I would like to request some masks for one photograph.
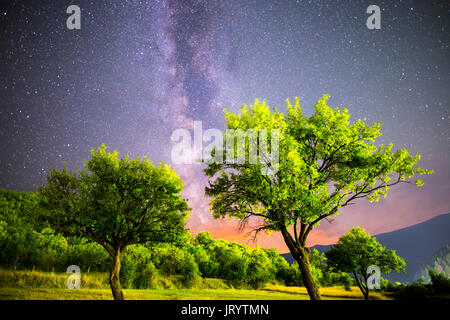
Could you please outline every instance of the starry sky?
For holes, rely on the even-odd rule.
[[[412,153],[422,153],[421,166],[434,169],[436,174],[424,178],[426,185],[420,190],[411,185],[399,186],[377,204],[362,202],[346,209],[330,223],[326,222],[311,234],[309,245],[331,243],[354,225],[360,225],[372,234],[390,231],[424,221],[437,215],[450,212],[449,145],[450,96],[449,37],[450,6],[448,1],[292,1],[233,0],[211,1],[137,1],[87,1],[83,0],[33,1],[2,1],[0,8],[0,188],[31,191],[44,182],[49,169],[62,167],[64,162],[73,170],[80,167],[90,155],[89,150],[105,143],[109,148],[137,156],[148,155],[154,163],[171,163],[171,133],[178,128],[192,129],[193,121],[202,121],[203,129],[215,128],[224,129],[223,108],[236,111],[244,104],[253,102],[255,98],[266,99],[269,105],[285,111],[285,98],[299,97],[307,115],[312,114],[312,105],[325,93],[330,94],[329,105],[349,108],[353,120],[366,117],[368,122],[383,122],[381,143],[393,142],[397,148],[406,148]],[[185,182],[184,194],[193,210],[187,225],[193,234],[207,229],[216,238],[240,241],[251,245],[235,221],[215,220],[210,215],[204,193],[206,181],[200,165],[173,165],[174,169]],[[370,30],[366,27],[367,7],[376,3],[381,9],[381,30]],[[73,3],[81,7],[81,30],[68,30],[66,8]],[[288,251],[280,237],[275,235],[259,237],[258,244],[264,247],[275,247],[284,252]]]

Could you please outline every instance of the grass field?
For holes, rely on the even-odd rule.
[[[112,294],[108,284],[107,274],[97,273],[83,274],[81,280],[81,289],[75,289],[71,290],[66,288],[67,274],[35,271],[13,271],[0,269],[0,300],[105,300],[112,300]],[[289,287],[272,284],[268,284],[259,290],[245,289],[234,289],[225,284],[224,280],[216,279],[203,279],[187,289],[179,277],[174,276],[167,279],[161,278],[156,289],[124,289],[125,299],[134,300],[309,300],[305,287]],[[352,287],[352,291],[347,291],[342,287],[325,287],[319,289],[323,299],[364,299],[358,287]],[[372,299],[390,299],[384,294],[375,292],[370,294]]]
[[[124,289],[125,298],[131,300],[308,300],[309,298],[305,288],[270,285],[262,289],[257,290],[239,289],[172,289],[146,290]],[[81,289],[77,290],[46,288],[0,288],[0,300],[19,300],[112,300],[112,295],[110,289]],[[340,287],[320,288],[323,299],[331,299],[335,300],[350,299],[361,299],[363,298],[358,288],[352,288],[352,291],[347,291]],[[379,293],[373,293],[372,298],[377,299],[388,299],[388,297]]]

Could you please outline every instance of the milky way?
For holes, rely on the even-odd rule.
[[[410,186],[401,186],[377,205],[361,204],[348,209],[330,225],[326,223],[312,235],[313,242],[329,242],[353,225],[361,225],[373,233],[393,230],[450,211],[449,97],[449,6],[447,2],[401,1],[376,1],[381,10],[381,30],[369,30],[366,25],[368,3],[360,1],[83,1],[10,1],[0,6],[1,35],[0,52],[0,121],[1,127],[0,188],[31,191],[43,182],[49,169],[67,164],[73,170],[82,166],[91,149],[105,143],[109,148],[137,156],[148,155],[155,163],[171,161],[171,133],[178,128],[192,129],[193,121],[202,121],[204,129],[224,127],[223,108],[235,110],[256,98],[267,99],[269,105],[283,111],[286,98],[300,97],[306,114],[311,114],[313,104],[324,93],[330,94],[330,105],[347,107],[355,119],[366,117],[368,122],[384,122],[381,143],[393,142],[396,147],[422,153],[422,166],[435,169],[436,174],[426,178],[422,191]],[[203,193],[206,182],[201,165],[175,165],[175,169],[185,181],[185,196],[193,210],[188,224],[192,231],[210,230],[217,237],[237,239],[236,224],[211,219]],[[76,3],[81,9],[81,30],[68,30],[66,7]],[[278,238],[262,238],[262,244],[282,247]]]

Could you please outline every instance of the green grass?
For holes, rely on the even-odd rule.
[[[81,283],[81,289],[66,289],[67,273],[53,273],[34,271],[13,271],[0,269],[0,300],[112,300],[112,294],[107,281],[107,274],[99,273],[82,274]],[[305,287],[288,287],[272,284],[268,284],[261,289],[256,290],[246,289],[235,289],[228,287],[222,279],[199,279],[188,288],[184,287],[184,283],[179,276],[158,278],[159,286],[155,289],[124,289],[125,299],[134,300],[309,300]],[[328,287],[319,289],[323,299],[341,300],[346,299],[363,299],[362,295],[357,287],[353,287],[351,291],[347,291],[342,287]],[[389,297],[381,293],[371,293],[372,299],[388,299]]]
[[[344,287],[338,286],[328,287],[319,288],[320,293],[323,299],[362,299],[364,298],[360,290],[357,286],[351,287],[351,291],[347,291]],[[308,299],[307,291],[305,287],[289,287],[277,285],[267,285],[263,290],[286,293],[295,294],[300,294],[305,295]],[[391,299],[389,295],[379,292],[370,292],[370,299],[379,300],[387,300]]]
[[[69,275],[65,273],[44,272],[33,270],[29,270],[19,271],[0,269],[0,288],[4,287],[21,288],[40,288],[61,289],[65,289],[67,285],[67,279]],[[87,273],[81,275],[81,285],[83,288],[96,289],[104,289],[109,288],[108,277],[106,273]]]
[[[275,290],[267,289],[253,290],[225,289],[175,289],[153,290],[145,290],[125,289],[124,292],[125,299],[132,300],[308,300],[309,296],[302,289],[297,292],[293,292],[290,290],[283,291],[278,288]],[[110,289],[81,289],[77,290],[46,288],[0,288],[0,300],[100,300],[112,300],[112,295]],[[327,293],[323,294],[323,299],[362,299],[361,294],[349,295],[342,288],[342,291],[335,290],[333,294]]]
[[[305,287],[287,287],[276,285],[270,285],[262,289],[257,290],[241,289],[179,289],[147,290],[125,289],[124,292],[125,298],[129,300],[309,300]],[[49,288],[0,288],[0,299],[23,300],[112,300],[112,295],[110,289],[82,289],[76,290]],[[347,291],[343,288],[339,287],[333,287],[329,288],[320,288],[321,294],[324,300],[331,300],[363,299],[362,295],[356,287],[351,291]],[[388,297],[380,293],[372,293],[372,299],[388,299]]]
[[[0,288],[4,287],[13,288],[37,288],[60,289],[65,289],[67,285],[67,279],[69,275],[66,273],[45,272],[33,270],[10,270],[0,269]],[[199,278],[189,281],[185,281],[183,276],[179,275],[174,275],[170,276],[157,276],[153,282],[152,287],[147,289],[185,289],[189,288],[206,289],[228,289],[231,287],[222,279]],[[108,273],[81,273],[81,287],[85,289],[109,289]]]

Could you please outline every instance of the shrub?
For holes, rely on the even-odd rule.
[[[430,287],[433,294],[449,294],[450,292],[450,279],[446,277],[444,273],[438,273],[432,269],[429,269],[429,275],[431,279],[431,283]]]
[[[245,278],[247,273],[248,261],[248,257],[239,245],[233,244],[227,246],[218,246],[215,250],[215,254],[216,258],[219,263],[219,277],[227,280],[231,284],[235,286],[240,286],[244,284]]]
[[[429,275],[431,280],[431,284],[424,284],[423,280],[416,283],[405,285],[399,284],[394,287],[395,295],[398,299],[414,299],[437,298],[450,293],[450,279],[446,277],[444,273],[436,273],[433,269],[429,269]]]
[[[145,247],[141,245],[129,245],[123,255],[121,261],[121,266],[120,275],[121,283],[124,288],[131,288],[134,286],[135,278],[138,277],[142,277],[142,275],[146,269],[151,269],[151,266],[147,266],[152,263],[152,256],[150,251]]]
[[[183,265],[180,271],[180,274],[184,276],[186,280],[190,281],[200,276],[200,272],[197,264],[193,255],[187,252],[184,252],[184,258]]]
[[[428,291],[425,285],[414,283],[413,284],[403,285],[398,286],[396,290],[396,296],[398,299],[411,300],[421,300],[427,298],[428,294]]]
[[[215,259],[202,245],[198,245],[189,247],[188,251],[192,254],[198,267],[200,274],[204,277],[215,278],[218,276],[219,266],[218,262]]]
[[[248,262],[246,281],[252,288],[256,289],[261,287],[265,283],[275,278],[275,269],[271,261],[263,250],[258,247],[251,251],[249,258],[249,264]]]
[[[380,279],[380,283],[381,291],[386,292],[393,292],[396,290],[397,286],[388,280],[381,277]]]
[[[157,282],[159,273],[158,272],[158,271],[152,262],[148,262],[150,263],[145,264],[141,269],[136,272],[133,281],[133,287],[137,289],[153,289],[157,287]]]
[[[160,247],[154,248],[152,256],[154,256],[152,260],[155,265],[163,274],[168,275],[173,275],[180,271],[183,267],[184,263],[184,253],[182,249],[169,245],[165,245]]]
[[[70,243],[68,250],[68,264],[73,265],[77,265],[87,272],[109,272],[109,268],[111,264],[111,258],[105,249],[98,244],[93,242],[89,242],[84,239],[76,239],[70,239],[69,243]]]

